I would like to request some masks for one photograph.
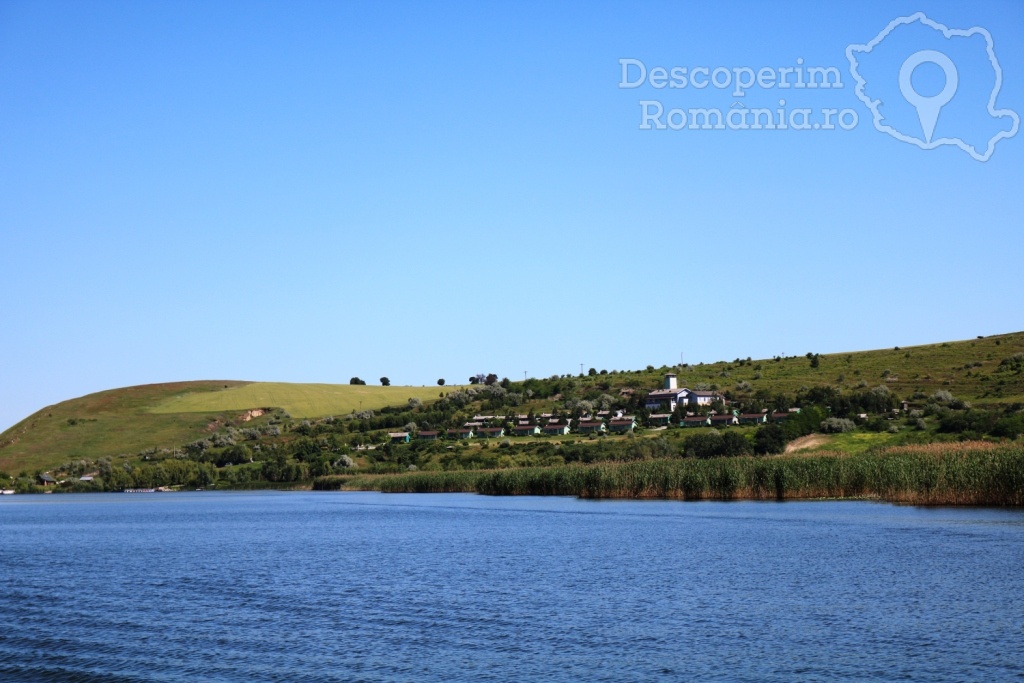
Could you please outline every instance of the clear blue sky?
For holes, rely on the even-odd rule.
[[[874,129],[868,108],[856,95],[845,47],[869,42],[894,19],[919,11],[951,29],[988,28],[1003,76],[997,106],[1024,114],[1024,3],[987,3],[664,3],[3,2],[0,12],[0,429],[49,404],[102,389],[142,383],[210,378],[345,383],[352,375],[410,385],[462,381],[478,371],[513,377],[666,364],[813,352],[822,353],[959,339],[1024,329],[1023,134],[1000,141],[985,163],[950,144],[926,151]],[[649,68],[835,66],[842,72],[842,89],[753,89],[737,98],[729,88],[620,88],[620,59],[639,59]],[[668,109],[776,107],[781,98],[791,107],[854,109],[859,121],[851,130],[641,130],[641,101],[658,101]],[[935,135],[982,139],[1000,125],[983,110],[992,69],[967,48],[956,58],[961,91],[939,118]],[[881,93],[895,84],[900,64],[875,64],[868,85]],[[913,74],[921,95],[940,91],[943,72],[931,63]],[[917,127],[915,113],[886,98],[892,120]]]

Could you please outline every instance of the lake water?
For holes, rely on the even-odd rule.
[[[210,493],[13,496],[0,499],[0,681],[781,681],[1024,681],[1024,510],[905,508],[865,502],[766,502],[582,501],[569,498],[491,498],[471,495],[346,493]]]

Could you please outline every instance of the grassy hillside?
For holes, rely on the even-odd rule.
[[[204,381],[140,386],[103,392],[48,406],[0,435],[0,471],[11,473],[48,469],[72,460],[146,456],[146,450],[175,449],[232,428],[258,427],[269,418],[244,423],[243,412],[255,408],[283,408],[293,417],[281,436],[269,440],[276,445],[302,436],[298,421],[404,405],[413,397],[431,405],[442,389],[438,387],[396,387],[220,381]],[[803,355],[781,358],[724,361],[698,365],[651,367],[637,371],[596,370],[594,375],[510,383],[508,390],[526,398],[513,406],[516,413],[539,412],[562,407],[573,398],[608,395],[623,403],[634,389],[637,396],[660,386],[664,372],[677,372],[680,386],[715,389],[738,401],[784,394],[792,396],[809,387],[830,386],[853,392],[860,387],[886,386],[900,397],[919,402],[941,389],[980,407],[1024,403],[1024,332],[979,339],[902,348],[822,355],[813,360]],[[325,430],[346,440],[370,432],[384,433],[409,419],[450,426],[483,407],[482,398],[459,408],[467,415],[411,413],[397,422],[356,420],[340,429]],[[890,442],[894,437],[859,432],[829,437],[821,445],[855,453]],[[687,433],[686,429],[652,433],[677,446]],[[484,447],[464,444],[474,452]],[[459,387],[443,387],[447,394]],[[533,391],[542,385],[550,391]]]
[[[819,355],[817,367],[804,355],[781,358],[723,361],[714,363],[656,368],[634,373],[629,372],[585,377],[584,383],[607,383],[648,389],[658,387],[665,371],[677,372],[679,386],[713,385],[717,390],[737,392],[737,386],[746,381],[750,388],[744,388],[738,393],[751,393],[761,390],[771,393],[794,394],[802,388],[820,386],[834,386],[846,389],[884,385],[902,397],[910,399],[916,391],[929,395],[938,390],[945,390],[979,405],[1024,401],[1024,374],[1008,371],[1002,362],[1024,352],[1024,333],[1019,332],[970,340],[908,347],[895,346],[888,349]]]
[[[99,392],[44,408],[0,435],[0,471],[11,473],[49,468],[71,460],[100,458],[134,454],[150,448],[173,449],[229,425],[241,426],[244,410],[279,406],[297,418],[347,414],[358,409],[377,410],[385,406],[405,404],[412,396],[427,402],[438,397],[440,387],[395,387],[312,384],[256,383],[217,380],[146,385]]]
[[[138,386],[105,391],[66,401],[45,408],[0,434],[0,470],[12,473],[46,468],[74,459],[94,459],[138,452],[151,447],[173,448],[193,439],[232,417],[214,412],[158,415],[148,412],[156,403],[180,395],[197,395],[225,390],[245,384],[237,381],[196,381]]]
[[[204,391],[180,394],[169,397],[151,408],[152,413],[161,414],[242,411],[255,408],[274,407],[284,408],[294,418],[314,418],[332,415],[342,415],[361,410],[374,410],[407,402],[410,397],[426,402],[438,398],[440,391],[451,391],[459,387],[426,387],[310,384],[255,382],[212,393]]]

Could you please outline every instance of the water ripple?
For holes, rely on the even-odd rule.
[[[865,503],[734,504],[447,496],[383,496],[379,494],[204,494],[159,497],[84,496],[55,503],[42,497],[0,507],[0,681],[240,681],[679,681],[1024,680],[1024,513],[998,510],[921,510]]]

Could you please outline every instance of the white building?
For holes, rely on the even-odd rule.
[[[690,392],[687,388],[678,388],[676,375],[672,374],[667,374],[664,380],[664,384],[662,389],[655,390],[649,393],[645,402],[645,407],[649,410],[658,410],[664,408],[670,413],[675,410],[678,404],[687,404]]]
[[[665,375],[663,388],[655,390],[649,393],[645,402],[645,407],[649,410],[665,410],[672,413],[678,405],[687,405],[696,407],[709,405],[722,398],[719,394],[713,391],[698,391],[678,387],[676,375],[672,374]]]

